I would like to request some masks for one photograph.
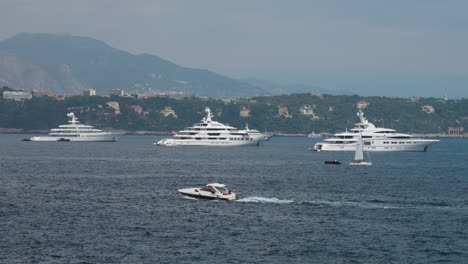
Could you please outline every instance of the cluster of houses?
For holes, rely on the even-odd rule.
[[[39,95],[41,96],[46,95],[61,100],[65,99],[63,95],[55,95],[51,93],[47,93],[25,90],[20,91],[3,91],[3,98],[9,100],[22,101],[31,100],[33,96]],[[317,106],[305,104],[300,107],[300,114],[308,117],[312,120],[319,120],[324,118],[319,116],[314,110]],[[291,118],[294,116],[290,113],[289,107],[280,105],[277,108],[277,112],[276,117]],[[163,116],[166,117],[178,118],[177,114],[171,106],[167,106],[158,112]],[[448,127],[447,134],[450,136],[458,136],[464,134],[464,127]],[[110,101],[105,104],[113,110],[113,114],[120,115],[121,111],[119,102],[115,101]],[[131,107],[135,113],[140,116],[145,117],[149,115],[149,111],[144,111],[143,107],[139,105],[132,105]],[[252,116],[252,110],[246,106],[242,106],[238,115],[242,118],[247,118]],[[435,108],[430,105],[421,105],[421,111],[427,114],[435,114]],[[122,96],[129,96],[123,89],[112,89],[109,95]],[[363,100],[356,102],[357,109],[364,109],[370,104]],[[88,89],[84,91],[84,96],[96,96],[97,94],[95,89]],[[144,94],[138,96],[139,99],[143,99],[160,96],[155,94]],[[420,100],[419,96],[410,99],[410,101],[415,102]],[[336,109],[332,106],[329,106],[328,111],[333,113]],[[319,94],[315,94],[318,98],[323,99],[323,95]],[[236,99],[226,99],[231,103]],[[217,114],[220,115],[221,111]],[[444,100],[448,100],[445,97]]]

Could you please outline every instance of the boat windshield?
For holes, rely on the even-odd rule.
[[[215,189],[211,186],[206,186],[200,189],[203,191],[211,192],[215,192]]]
[[[227,188],[223,187],[216,187],[217,190],[223,194],[228,194],[229,192],[229,190]]]

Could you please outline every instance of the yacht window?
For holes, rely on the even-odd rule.
[[[364,145],[371,145],[371,143],[369,142],[364,142]]]

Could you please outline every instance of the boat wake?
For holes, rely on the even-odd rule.
[[[274,198],[258,197],[246,197],[248,198],[243,198],[236,201],[238,202],[257,203],[264,203],[283,204],[288,204],[295,203],[295,201],[293,200],[285,200],[279,199],[275,197]]]
[[[276,204],[290,204],[305,205],[317,207],[333,207],[337,208],[344,207],[352,207],[366,209],[440,209],[467,209],[467,205],[458,205],[424,204],[400,203],[396,202],[388,202],[376,200],[366,201],[338,201],[318,200],[300,201],[281,199],[274,197],[275,198],[259,197],[248,197],[237,200],[237,202],[251,203]]]

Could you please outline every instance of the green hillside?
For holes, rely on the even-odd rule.
[[[350,127],[357,122],[357,102],[365,100],[368,104],[364,110],[366,118],[377,126],[383,126],[407,133],[446,133],[448,127],[463,127],[468,130],[468,99],[446,100],[435,98],[425,98],[413,99],[378,97],[342,96],[325,95],[321,97],[309,94],[287,95],[234,100],[208,99],[193,97],[178,99],[166,97],[155,97],[144,99],[138,99],[134,97],[71,96],[61,100],[46,96],[34,96],[31,100],[17,101],[4,99],[0,100],[0,128],[18,128],[26,130],[39,130],[52,128],[67,122],[66,113],[72,111],[85,123],[97,126],[132,131],[145,130],[149,131],[168,132],[188,126],[200,120],[203,116],[203,107],[210,107],[218,121],[242,128],[248,123],[251,128],[283,133],[338,132]],[[166,117],[160,112],[169,105],[176,112],[177,118],[170,116]],[[244,108],[250,109],[250,117],[240,117],[240,111]],[[106,103],[116,101],[119,106],[120,114]],[[304,115],[300,109],[309,106],[314,115]],[[421,108],[426,105],[433,107],[434,113],[426,113]],[[279,107],[288,107],[288,112],[279,117]]]

